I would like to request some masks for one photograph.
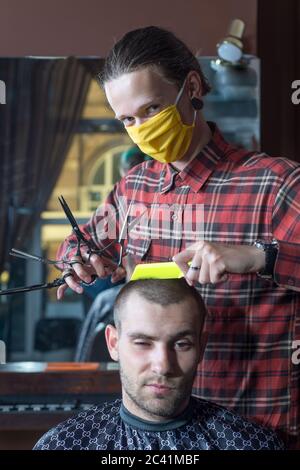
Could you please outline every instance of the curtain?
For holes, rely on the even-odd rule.
[[[59,176],[71,143],[73,135],[81,115],[92,76],[78,59],[73,58],[59,59],[12,58],[8,59],[0,59],[0,79],[6,82],[6,104],[0,106],[0,273],[8,260],[8,252],[11,247],[25,247],[35,223],[44,209]]]

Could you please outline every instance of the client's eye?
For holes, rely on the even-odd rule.
[[[147,347],[145,346],[150,346],[150,343],[145,341],[136,341],[135,340],[134,345],[138,346]]]
[[[190,349],[193,345],[190,341],[177,341],[175,344],[175,349],[180,350],[186,350]]]

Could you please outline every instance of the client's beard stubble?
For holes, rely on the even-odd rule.
[[[171,378],[163,376],[158,376],[152,377],[145,382],[138,384],[132,380],[129,376],[125,374],[124,369],[120,362],[120,372],[122,387],[135,406],[140,409],[149,416],[149,419],[156,421],[158,417],[171,419],[179,414],[183,411],[182,406],[191,395],[196,369],[183,381],[175,378]],[[172,388],[169,395],[159,395],[150,397],[150,395],[143,393],[148,389],[144,386],[151,383],[158,383]]]

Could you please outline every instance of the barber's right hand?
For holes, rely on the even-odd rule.
[[[84,290],[81,284],[82,281],[88,284],[92,282],[92,275],[96,275],[97,277],[101,278],[105,277],[114,272],[115,268],[114,264],[108,262],[98,255],[93,254],[87,262],[83,264],[82,258],[74,256],[72,259],[72,268],[71,266],[63,272],[64,276],[67,272],[72,274],[65,277],[65,283],[58,288],[57,293],[57,299],[60,300],[63,298],[64,294],[68,287],[77,293],[82,294]]]

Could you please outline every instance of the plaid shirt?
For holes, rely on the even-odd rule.
[[[126,213],[126,203],[135,203],[135,213],[129,215],[129,223],[137,217],[140,205],[150,209],[151,224],[156,228],[149,234],[149,222],[141,220],[128,234],[125,244],[128,253],[135,257],[137,262],[143,260],[148,262],[167,261],[197,239],[234,245],[252,244],[257,238],[269,241],[275,238],[280,244],[274,271],[273,281],[264,279],[254,273],[242,274],[229,274],[227,281],[214,285],[198,286],[208,308],[207,326],[209,337],[203,361],[199,366],[194,386],[195,395],[232,409],[247,418],[281,431],[287,436],[297,437],[300,433],[300,366],[292,363],[293,342],[300,338],[299,304],[300,296],[293,288],[300,288],[300,165],[285,158],[272,158],[263,153],[251,152],[237,148],[226,142],[214,124],[210,123],[213,133],[211,141],[180,173],[170,165],[154,161],[148,161],[134,168],[116,185],[104,204],[83,228],[86,234],[94,240],[99,247],[105,246],[110,240],[100,240],[99,226],[107,228],[113,217],[120,224]],[[74,255],[74,237],[70,236],[59,249],[59,257]],[[196,239],[192,237],[193,217],[199,206],[203,208],[203,224],[198,227]],[[172,236],[164,237],[164,222],[171,216]],[[188,230],[183,237],[177,223],[186,216]],[[113,257],[113,250],[111,246],[105,253]],[[153,203],[160,209],[153,212]],[[107,214],[103,216],[103,207],[107,208]],[[116,208],[116,213],[112,215],[111,207]]]

